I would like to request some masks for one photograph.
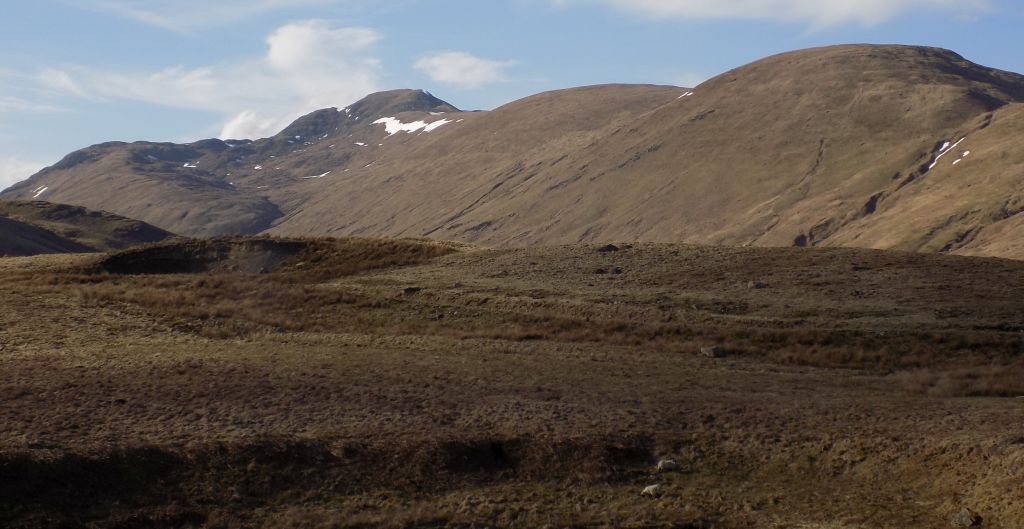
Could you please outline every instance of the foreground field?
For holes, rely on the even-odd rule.
[[[652,244],[489,250],[417,241],[247,239],[174,243],[107,256],[0,259],[0,526],[13,528],[246,527],[791,527],[796,528],[947,527],[964,507],[975,510],[983,527],[1020,528],[1024,519],[1024,398],[1024,262],[855,250],[734,249]],[[680,463],[679,471],[658,474],[654,464],[667,457]],[[663,485],[660,498],[641,498],[640,490],[651,484]],[[701,353],[717,346],[721,358]]]

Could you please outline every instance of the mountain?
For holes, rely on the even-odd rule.
[[[346,109],[324,109],[305,116],[274,137],[253,142],[209,140],[184,146],[146,143],[100,145],[79,151],[0,195],[4,198],[30,198],[42,188],[46,199],[111,210],[187,235],[270,232],[285,235],[425,236],[490,245],[526,245],[621,240],[775,246],[847,246],[1024,258],[1024,153],[1018,141],[1024,131],[1024,76],[976,65],[948,50],[906,46],[848,45],[783,53],[724,73],[693,89],[640,85],[593,86],[539,94],[487,112],[462,112],[424,92],[403,90],[374,94]]]
[[[77,253],[116,250],[142,244],[161,241],[174,236],[170,233],[142,222],[104,212],[87,210],[81,207],[37,201],[28,202],[14,201],[0,201],[0,255],[19,256],[53,253]]]
[[[364,157],[360,144],[381,140],[383,127],[370,124],[376,117],[386,114],[424,114],[457,111],[454,107],[421,91],[400,90],[374,94],[346,109],[324,109],[302,117],[276,136],[256,141],[211,139],[183,145],[147,142],[99,144],[70,154],[54,166],[44,169],[28,180],[6,190],[0,198],[39,199],[111,211],[132,218],[137,218],[176,233],[197,236],[260,232],[269,228],[289,211],[299,207],[304,197],[301,187],[302,177],[324,174],[323,166],[336,167],[360,162]],[[325,148],[329,137],[339,148]]]

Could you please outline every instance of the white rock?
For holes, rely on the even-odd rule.
[[[641,497],[648,497],[655,498],[660,497],[663,493],[663,487],[659,484],[654,484],[656,485],[651,485],[644,488],[641,493]]]
[[[679,470],[680,466],[675,460],[669,459],[659,460],[657,467],[658,472],[670,472]]]

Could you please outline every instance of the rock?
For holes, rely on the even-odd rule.
[[[977,527],[981,526],[983,519],[979,514],[969,508],[965,507],[952,518],[952,525],[955,527]]]
[[[416,294],[422,291],[422,288],[418,287],[408,287],[403,290],[404,295],[408,295],[407,296]]]
[[[598,248],[597,252],[604,253],[617,252],[621,249],[619,247],[612,244],[609,244]]]
[[[670,459],[659,460],[656,467],[658,472],[669,472],[678,471],[680,467],[678,463],[674,460]]]
[[[769,288],[767,284],[759,280],[752,280],[748,282],[747,287],[750,289],[764,289]]]
[[[641,496],[645,497],[657,498],[663,495],[663,489],[660,484],[656,484],[645,487],[641,492]]]
[[[709,358],[721,358],[725,357],[727,353],[725,349],[720,346],[712,346],[708,347],[702,347],[700,350],[702,355]]]

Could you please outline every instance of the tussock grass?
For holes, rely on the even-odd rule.
[[[867,505],[881,506],[863,519],[903,524],[943,519],[967,482],[974,497],[997,498],[1019,462],[1017,395],[1024,394],[1022,351],[1020,263],[850,251],[737,250],[642,244],[608,255],[586,246],[524,250],[471,250],[423,241],[329,240],[245,238],[163,244],[99,258],[5,262],[0,280],[0,353],[5,369],[0,390],[0,525],[7,527],[304,527],[760,527],[768,519],[794,524],[851,519]],[[982,503],[987,520],[1012,520],[1024,514],[1017,505]],[[655,482],[665,484],[665,498],[640,501],[639,489]],[[658,475],[652,468],[664,456],[681,462],[680,473]],[[725,349],[725,358],[704,358],[701,347]],[[769,288],[746,288],[753,275]],[[908,493],[921,502],[891,502]]]

